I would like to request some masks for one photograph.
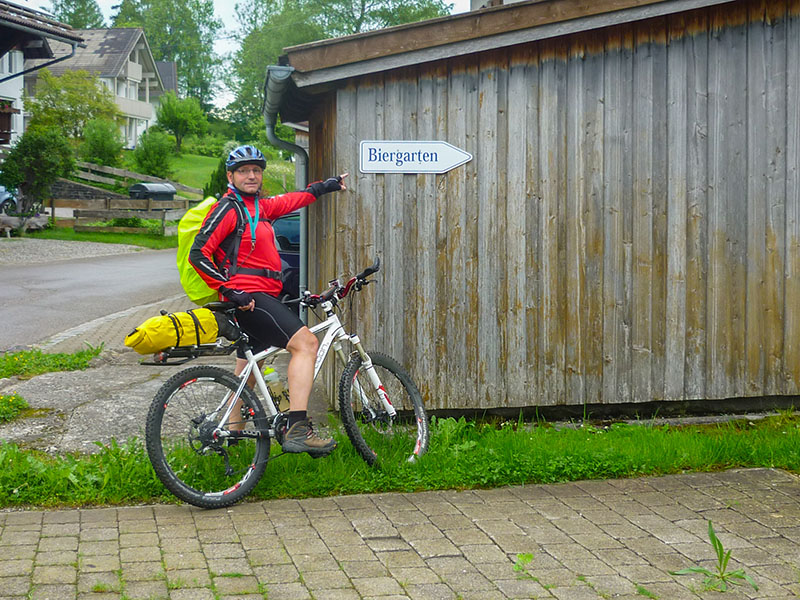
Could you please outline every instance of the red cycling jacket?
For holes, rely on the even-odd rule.
[[[276,247],[271,220],[312,203],[317,199],[315,195],[306,191],[292,192],[268,198],[259,198],[259,213],[254,243],[251,234],[250,221],[241,208],[245,208],[251,219],[255,213],[255,196],[240,194],[241,203],[231,190],[210,209],[196,237],[189,253],[189,261],[211,289],[218,290],[220,286],[247,292],[264,292],[277,297],[283,287],[280,278],[281,260]],[[231,275],[230,264],[224,264],[226,256],[231,256],[231,245],[235,240],[237,227],[241,228],[241,238],[237,255],[235,272]]]

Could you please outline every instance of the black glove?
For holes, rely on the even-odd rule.
[[[247,292],[228,288],[221,285],[219,289],[225,297],[225,298],[237,305],[239,307],[244,307],[249,305],[253,299],[251,295]]]
[[[332,177],[320,182],[315,182],[309,185],[305,190],[318,198],[327,193],[341,190],[342,176]]]

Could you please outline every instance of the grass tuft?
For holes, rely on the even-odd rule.
[[[9,352],[0,355],[0,378],[15,376],[22,378],[27,378],[44,373],[56,371],[64,371],[83,370],[87,368],[91,360],[102,352],[103,345],[96,347],[89,345],[87,349],[72,353],[45,353],[38,349]]]

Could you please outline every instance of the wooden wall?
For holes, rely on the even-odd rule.
[[[350,80],[333,93],[311,120],[312,178],[351,171],[351,192],[318,202],[312,210],[310,285],[321,289],[332,276],[353,274],[379,254],[384,262],[379,281],[358,303],[356,327],[370,346],[383,349],[409,366],[431,409],[632,402],[799,394],[800,383],[800,0],[743,1],[719,7]],[[358,143],[365,139],[445,140],[473,154],[473,161],[444,175],[358,174]]]

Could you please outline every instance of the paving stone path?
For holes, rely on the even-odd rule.
[[[170,505],[48,511],[0,512],[0,598],[19,600],[169,599],[174,600],[337,600],[341,599],[488,600],[518,598],[553,598],[571,600],[607,598],[680,600],[686,598],[757,598],[786,599],[800,597],[800,480],[778,470],[758,469],[718,473],[516,487],[482,491],[406,493],[244,503],[225,510],[209,511]],[[699,564],[713,569],[714,554],[707,535],[708,519],[732,557],[729,569],[743,568],[760,587],[740,586],[724,595],[704,590],[701,576],[674,576],[668,572]]]

